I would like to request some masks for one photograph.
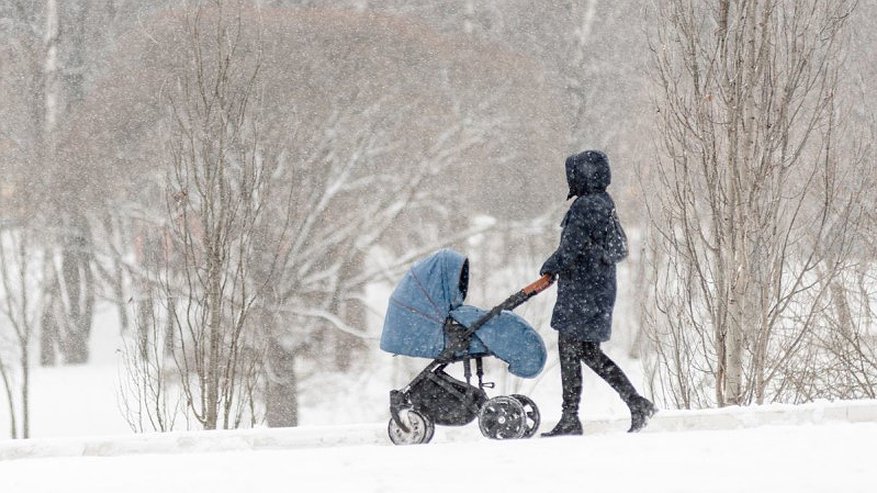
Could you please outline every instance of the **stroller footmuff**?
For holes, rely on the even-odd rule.
[[[381,349],[390,353],[434,359],[404,388],[390,391],[390,419],[387,432],[394,444],[428,443],[432,438],[435,425],[463,426],[477,419],[482,435],[494,439],[529,438],[535,434],[541,421],[536,402],[521,394],[489,398],[484,390],[494,388],[492,383],[484,382],[483,358],[495,357],[507,363],[510,374],[532,379],[543,370],[547,354],[543,340],[526,321],[510,311],[551,285],[553,279],[547,276],[519,291],[489,311],[463,304],[468,286],[468,259],[453,250],[443,249],[413,265],[391,295],[381,339]],[[462,363],[465,382],[452,377],[444,370],[454,363]],[[474,363],[477,382],[472,384]]]

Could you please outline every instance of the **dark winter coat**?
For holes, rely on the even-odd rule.
[[[558,276],[558,294],[551,321],[552,327],[579,340],[591,342],[607,342],[611,337],[612,314],[616,296],[616,267],[614,263],[605,261],[600,247],[609,229],[614,202],[606,190],[611,180],[608,158],[600,151],[586,151],[569,157],[565,162],[567,179],[570,189],[569,198],[576,197],[561,223],[563,228],[559,247],[542,266],[541,273],[552,273]]]

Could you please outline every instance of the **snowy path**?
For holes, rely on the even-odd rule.
[[[0,461],[26,458],[84,456],[113,456],[137,454],[185,453],[309,448],[357,445],[389,445],[386,433],[386,423],[360,425],[303,427],[291,429],[189,432],[98,437],[36,439],[21,441],[0,441]],[[695,411],[663,411],[656,416],[645,433],[679,431],[730,430],[775,425],[843,423],[877,423],[877,400],[863,400],[831,403],[825,402],[797,406],[775,405]],[[437,427],[433,443],[482,441],[476,423],[460,428]],[[584,421],[585,434],[590,435],[623,431],[629,424],[626,418]],[[543,422],[541,430],[549,430],[554,422]]]
[[[21,441],[0,441],[0,461],[31,458],[93,456],[102,457],[138,454],[153,454],[303,449],[360,445],[389,445],[385,423],[359,425],[303,427],[288,429],[166,433],[99,437],[36,439]],[[831,403],[823,402],[797,406],[775,405],[695,411],[663,411],[656,416],[644,434],[675,431],[733,430],[774,425],[793,425],[845,423],[877,423],[877,400],[863,400]],[[476,423],[460,428],[437,427],[433,443],[483,441]],[[596,435],[627,430],[628,419],[585,420],[584,425],[586,435]],[[549,430],[554,422],[543,422],[541,430]]]
[[[469,490],[503,492],[607,492],[742,493],[746,492],[841,493],[873,493],[877,479],[874,446],[877,441],[877,423],[827,423],[818,425],[770,426],[730,430],[669,432],[655,431],[635,435],[613,432],[577,437],[497,442],[484,439],[406,447],[370,445],[175,454],[145,454],[114,457],[57,457],[0,462],[0,491],[7,493],[238,493],[288,491],[305,492],[447,492]]]

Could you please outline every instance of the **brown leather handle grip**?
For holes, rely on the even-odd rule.
[[[537,294],[543,291],[551,286],[554,282],[554,276],[550,274],[545,274],[536,281],[523,288],[523,292],[528,296]]]

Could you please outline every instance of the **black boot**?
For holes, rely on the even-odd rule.
[[[651,401],[641,396],[637,395],[628,404],[631,414],[631,425],[628,431],[630,433],[638,432],[643,429],[647,425],[650,418],[656,414],[658,410]]]
[[[555,427],[551,431],[541,434],[542,437],[550,437],[568,435],[582,435],[583,432],[581,423],[577,415],[572,413],[565,413],[562,414],[561,419]]]

